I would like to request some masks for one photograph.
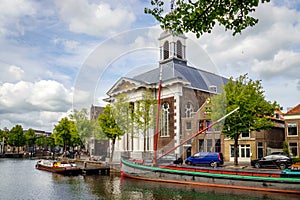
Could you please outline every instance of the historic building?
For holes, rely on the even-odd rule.
[[[137,102],[142,99],[143,94],[146,90],[151,92],[153,98],[157,98],[160,76],[162,81],[160,127],[158,143],[158,155],[179,144],[196,130],[200,122],[193,121],[193,117],[210,96],[220,92],[222,86],[229,80],[220,76],[200,69],[189,66],[186,57],[187,48],[186,43],[187,38],[183,35],[174,35],[166,31],[159,36],[160,60],[158,66],[152,70],[146,72],[133,77],[123,77],[119,79],[107,93],[109,97],[105,100],[113,103],[119,94],[124,94],[136,110],[137,108]],[[144,135],[135,130],[125,134],[121,139],[116,142],[115,154],[114,158],[118,159],[123,152],[127,152],[132,157],[136,157],[140,158],[147,153],[153,153],[153,137],[155,128],[151,127],[147,133],[146,140],[144,140]],[[191,142],[174,151],[173,155],[186,157],[190,152]],[[212,143],[216,142],[220,143],[219,139],[215,138]],[[216,137],[221,137],[218,133]]]
[[[284,122],[281,111],[276,111],[272,119],[273,123],[274,121],[274,126],[268,130],[255,131],[249,132],[245,132],[241,133],[239,138],[238,155],[239,155],[238,160],[242,162],[250,162],[251,159],[257,159],[278,151],[282,152],[283,144],[285,139],[284,134]],[[225,137],[223,142],[224,148],[224,157],[225,161],[234,161],[234,140],[229,138]]]
[[[292,152],[293,156],[300,156],[300,147],[299,149],[300,141],[300,131],[299,127],[300,123],[300,104],[299,104],[293,108],[289,110],[288,110],[286,114],[284,114],[285,124],[285,134],[286,140],[288,144],[290,152],[291,154]]]
[[[97,140],[95,136],[93,134],[89,141],[87,141],[86,148],[90,154],[94,159],[99,160],[104,160],[109,154],[108,146],[109,148],[109,141],[107,140]],[[100,114],[102,114],[104,107],[96,106],[92,104],[90,110],[90,120],[92,120],[97,121]]]

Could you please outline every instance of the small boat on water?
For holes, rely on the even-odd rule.
[[[67,175],[77,175],[81,173],[82,171],[75,163],[71,163],[63,162],[52,160],[39,160],[38,162],[37,160],[36,167],[38,169],[43,170],[51,172],[56,173]]]
[[[297,164],[294,164],[290,167],[292,168],[288,168],[282,171],[282,177],[288,177],[299,178],[300,180],[300,163],[295,163]]]
[[[152,163],[147,163],[140,160],[128,159],[121,158],[121,174],[126,177],[143,180],[185,184],[204,186],[208,186],[220,188],[245,189],[243,190],[262,191],[295,194],[300,195],[300,178],[295,178],[293,175],[285,177],[284,172],[276,171],[266,171],[237,169],[239,170],[231,169],[198,167],[190,166],[168,165],[161,165],[153,166]]]

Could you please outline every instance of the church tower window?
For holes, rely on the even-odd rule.
[[[169,57],[169,43],[170,42],[166,41],[163,46],[163,57],[164,59],[168,59]]]
[[[182,59],[183,57],[182,43],[178,40],[177,43],[177,58],[178,58]]]
[[[187,118],[191,118],[192,116],[193,109],[193,105],[189,102],[185,105],[185,117]]]
[[[168,103],[164,103],[162,106],[161,111],[162,111],[161,126],[161,136],[163,137],[167,137],[169,136],[169,132],[170,118],[170,108]]]

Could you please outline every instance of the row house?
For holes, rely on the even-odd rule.
[[[293,108],[289,110],[288,110],[286,114],[284,114],[285,126],[285,135],[286,141],[288,144],[290,152],[293,156],[298,157],[300,156],[300,132],[299,128],[300,122],[300,104],[299,104]]]
[[[238,143],[239,143],[239,150],[238,148],[239,156],[239,161],[248,162],[252,159],[260,158],[269,154],[276,151],[282,151],[282,147],[284,139],[284,122],[281,111],[276,111],[272,120],[274,122],[274,126],[268,130],[256,131],[241,133]],[[226,137],[221,132],[218,128],[212,127],[206,131],[196,137],[187,144],[185,145],[185,149],[186,153],[182,155],[184,159],[194,153],[199,152],[222,152],[224,155],[224,161],[234,161],[234,140]],[[206,110],[210,110],[208,104],[204,103],[197,112],[193,113],[192,118],[184,118],[183,121],[187,124],[191,123],[193,125],[185,125],[185,137],[187,138],[191,135],[208,126],[212,123],[209,114]]]

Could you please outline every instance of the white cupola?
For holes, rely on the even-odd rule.
[[[178,35],[173,34],[168,31],[165,31],[160,35],[159,39],[160,45],[160,62],[164,62],[170,60],[176,59],[187,62],[186,61],[186,41],[187,37],[186,36],[182,34]]]

